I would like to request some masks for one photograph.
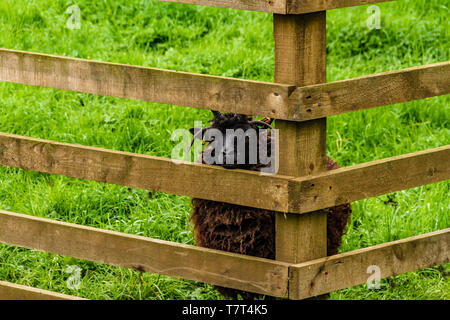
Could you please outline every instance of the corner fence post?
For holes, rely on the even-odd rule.
[[[296,15],[284,15],[274,14],[275,62],[275,82],[303,86],[326,82],[326,11]],[[276,120],[276,126],[279,131],[280,154],[279,165],[279,174],[299,177],[316,173],[326,170],[326,118],[302,122]],[[292,263],[298,263],[326,256],[327,250],[327,217],[324,211],[302,214],[280,213],[276,215],[276,259]]]

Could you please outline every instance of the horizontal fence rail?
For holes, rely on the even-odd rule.
[[[0,300],[86,300],[75,296],[67,295],[49,291],[31,287],[12,283],[3,281],[0,281]]]
[[[236,254],[105,230],[0,210],[0,243],[22,247],[142,271],[189,279],[268,295],[293,299],[302,299],[344,288],[365,283],[369,276],[366,269],[372,265],[379,266],[383,278],[415,270],[450,262],[450,228],[404,239],[298,264],[293,264]],[[0,297],[4,296],[17,299],[77,299],[77,298],[35,289],[29,290],[21,286],[0,282]]]
[[[0,81],[4,81],[37,86],[153,102],[252,115],[272,117],[278,119],[296,121],[303,121],[376,107],[446,94],[450,93],[450,61],[434,64],[381,73],[352,79],[302,87],[290,85],[246,80],[150,68],[64,57],[6,49],[0,49]]]
[[[395,1],[393,0],[158,0],[161,1],[211,6],[237,9],[258,11],[282,14],[298,14],[314,12],[333,9],[362,5],[371,4],[389,1]]]
[[[4,81],[109,96],[206,109],[218,110],[253,115],[287,117],[287,108],[289,91],[296,88],[293,86],[264,82],[253,81],[167,70],[63,57],[14,50],[0,49],[0,81]]]
[[[219,201],[260,208],[281,211],[288,210],[288,194],[289,180],[282,176],[261,175],[257,172],[242,170],[228,170],[218,166],[211,166],[188,162],[183,162],[176,164],[170,159],[97,148],[57,142],[0,133],[0,164],[27,170],[31,170],[108,183],[180,195]]]
[[[323,84],[296,88],[290,96],[290,110],[299,112],[291,115],[294,119],[309,120],[377,107],[448,94],[450,93],[450,61],[392,71]]]
[[[370,275],[367,271],[368,266],[375,266],[379,267],[381,279],[387,277],[450,262],[450,228],[404,239],[344,253],[299,264],[290,267],[289,288],[291,299],[302,299],[357,285],[366,283]]]
[[[169,2],[173,2],[186,4],[190,4],[210,6],[244,10],[257,11],[274,13],[285,14],[286,12],[286,0],[158,0],[160,1]]]
[[[0,165],[114,184],[206,199],[283,212],[304,213],[405,189],[450,179],[450,145],[442,147],[360,164],[306,177],[292,177],[277,175],[262,175],[258,172],[243,170],[229,170],[216,166],[211,166],[188,162],[175,163],[170,159],[45,140],[8,134],[0,133]]]
[[[396,0],[286,0],[287,4],[287,14],[300,14],[328,10],[362,5],[373,4],[383,2],[392,1]]]
[[[193,246],[83,226],[15,213],[0,210],[0,242],[7,244],[111,265],[129,268],[140,271],[154,273],[197,281],[279,297],[287,297],[288,270],[289,264],[282,262]]]
[[[290,207],[296,212],[307,212],[368,198],[406,189],[450,179],[450,145],[398,156],[377,160],[322,173],[311,177],[303,177],[294,179],[295,189],[291,188],[290,200],[295,199]],[[296,204],[300,208],[295,208]]]

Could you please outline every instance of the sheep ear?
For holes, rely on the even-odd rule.
[[[198,139],[202,139],[204,131],[204,129],[194,128],[190,128],[189,130],[192,135],[193,133],[193,137],[189,146],[187,150],[186,149],[186,153],[189,153],[193,145],[195,140]]]
[[[269,124],[263,121],[262,121],[255,120],[248,123],[252,124],[261,125],[262,127],[269,128],[272,130],[273,130],[273,127]]]
[[[207,130],[211,128],[212,127],[208,127],[206,128],[190,128],[189,130],[192,135],[194,135],[193,139],[201,139],[204,135]]]
[[[212,127],[208,127],[206,128],[190,128],[189,130],[192,135],[193,133],[193,137],[190,144],[188,150],[187,148],[186,153],[189,153],[195,140],[198,139],[203,139],[203,137],[206,131]],[[206,141],[209,142],[211,141]]]
[[[218,118],[222,116],[222,113],[218,111],[212,110],[210,111],[213,113],[214,119]]]

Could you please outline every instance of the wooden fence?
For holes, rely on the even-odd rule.
[[[366,268],[373,264],[380,266],[383,278],[450,261],[450,228],[434,232],[332,256],[326,257],[326,215],[323,208],[450,179],[450,145],[347,167],[326,172],[326,117],[338,114],[450,93],[450,61],[340,81],[326,83],[326,10],[384,1],[373,0],[170,0],[176,2],[270,12],[274,14],[275,60],[275,83],[253,81],[55,56],[0,48],[0,81],[10,82],[117,97],[276,118],[280,136],[279,175],[269,175],[186,162],[176,165],[169,159],[0,133],[0,165],[194,197],[277,211],[276,222],[276,260],[269,260],[50,220],[12,212],[0,211],[0,242],[12,245],[148,272],[194,280],[222,286],[291,299],[302,299],[363,283],[367,280]],[[35,299],[68,299],[77,298],[0,281],[0,298]],[[210,179],[212,175],[222,182],[218,185]]]

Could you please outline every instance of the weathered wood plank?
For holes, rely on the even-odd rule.
[[[365,163],[339,169],[318,174],[314,176],[297,178],[291,190],[293,212],[307,212],[380,195],[450,179],[450,145]]]
[[[302,86],[326,82],[326,11],[322,12],[299,15],[274,15],[275,61],[275,82],[292,83],[298,86]],[[299,123],[297,122],[277,120],[275,125],[279,131],[280,156],[279,163],[279,173],[296,177],[308,175],[326,170],[326,118]],[[296,263],[326,256],[327,248],[326,226],[327,217],[325,212],[313,212],[303,215],[297,215],[293,213],[280,214],[276,215],[276,256],[277,260]]]
[[[286,0],[159,0],[159,1],[180,3],[210,6],[245,10],[267,12],[275,13],[279,13],[283,14],[286,13]]]
[[[49,291],[31,287],[12,283],[3,281],[0,281],[0,300],[86,300],[81,298],[74,296],[67,295]]]
[[[314,175],[297,178],[280,175],[263,175],[259,173],[245,170],[229,170],[216,166],[210,166],[188,162],[174,163],[169,159],[57,142],[8,134],[0,133],[0,164],[13,167],[120,185],[200,198],[283,212],[304,213],[405,189],[450,179],[450,145],[413,153],[360,164]]]
[[[445,62],[387,72],[346,80],[297,88],[290,96],[290,109],[294,112],[288,117],[299,120],[308,120],[376,107],[443,95],[450,93],[450,61]]]
[[[140,100],[191,107],[252,115],[268,116],[280,118],[287,118],[289,93],[293,86],[264,82],[244,80],[183,72],[80,59],[5,49],[0,49],[0,81],[4,81],[101,95]]]
[[[443,230],[378,245],[311,261],[291,266],[290,270],[289,299],[302,299],[357,285],[366,283],[371,274],[367,273],[368,267],[373,265],[379,267],[381,279],[391,276],[441,264],[450,262],[450,228]]]
[[[0,242],[8,244],[101,263],[143,271],[209,283],[222,286],[281,297],[287,297],[288,270],[289,264],[266,259],[252,257],[149,238],[83,226],[15,213],[0,210]]]
[[[87,93],[206,109],[210,109],[251,115],[266,116],[284,120],[297,121],[312,120],[343,113],[441,95],[450,93],[450,61],[400,70],[371,75],[353,79],[301,87],[293,85],[298,79],[284,79],[277,80],[288,84],[262,82],[174,71],[63,57],[5,49],[0,49],[0,81],[4,81]]]
[[[361,5],[373,4],[383,2],[392,1],[396,0],[287,0],[287,7],[286,14],[299,14],[318,11],[335,9]]]
[[[389,1],[395,1],[393,0],[158,0],[160,1],[181,3],[190,4],[211,6],[229,8],[246,10],[268,12],[280,14],[299,14],[315,12],[361,5],[371,4]]]
[[[211,166],[188,162],[175,163],[170,159],[77,145],[0,133],[0,165],[4,165],[19,168],[114,184],[168,193],[231,203],[248,206],[280,211],[287,210],[288,200],[288,188],[289,180],[282,176],[272,175],[262,175],[258,172],[243,170],[229,170],[216,166]]]

